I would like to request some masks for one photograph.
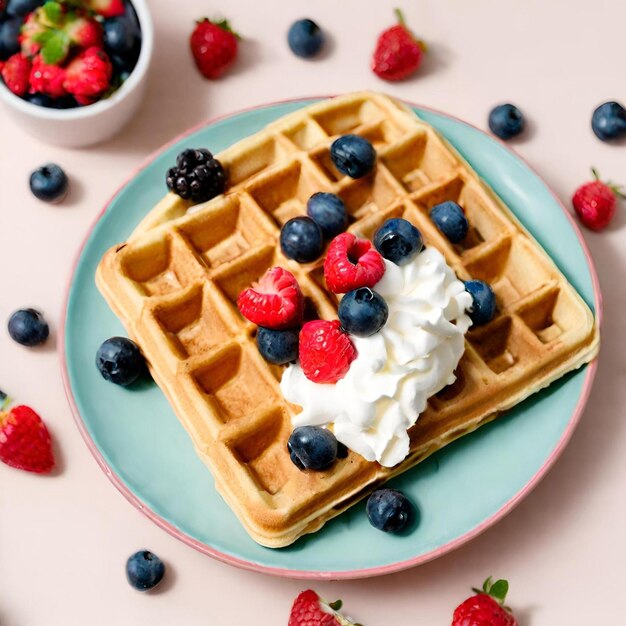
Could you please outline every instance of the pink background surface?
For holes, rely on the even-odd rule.
[[[0,321],[18,307],[35,306],[44,311],[54,331],[49,345],[35,351],[21,348],[0,331],[0,388],[40,411],[54,435],[61,467],[56,477],[42,478],[0,467],[0,622],[3,626],[65,624],[132,624],[142,619],[152,624],[286,624],[291,600],[307,584],[244,572],[209,559],[173,539],[132,508],[101,472],[81,439],[63,393],[55,342],[67,275],[85,232],[110,195],[148,154],[176,134],[206,118],[282,98],[373,88],[447,111],[482,128],[491,105],[508,100],[518,104],[530,120],[529,133],[512,143],[566,203],[593,163],[605,177],[625,181],[625,143],[611,147],[596,140],[589,127],[590,112],[600,101],[626,98],[616,77],[622,69],[625,7],[616,0],[591,7],[564,1],[516,0],[507,4],[491,0],[429,0],[403,4],[410,23],[432,50],[418,77],[400,85],[385,85],[369,72],[369,57],[377,33],[391,23],[393,2],[334,1],[301,2],[231,0],[221,6],[245,38],[237,67],[223,80],[212,83],[202,80],[192,67],[186,43],[194,18],[220,9],[197,0],[176,3],[152,0],[157,50],[146,102],[138,117],[119,137],[104,145],[78,152],[41,145],[0,116],[0,275],[2,279]],[[624,492],[626,435],[622,311],[626,303],[626,289],[621,271],[626,255],[624,204],[611,228],[603,234],[584,233],[598,268],[605,299],[604,347],[589,405],[567,451],[544,481],[511,515],[468,545],[436,561],[409,571],[373,580],[314,584],[324,596],[344,598],[347,612],[368,626],[448,624],[455,605],[489,574],[508,577],[512,587],[510,602],[519,614],[521,626],[615,622],[620,613],[624,555],[626,551]],[[146,546],[166,560],[169,574],[159,593],[140,595],[128,587],[122,570],[127,555]],[[287,51],[284,33],[293,19],[309,15],[332,34],[328,52],[315,63],[298,60]],[[36,201],[28,192],[27,177],[31,170],[47,160],[61,164],[72,179],[72,192],[64,204],[55,208]]]

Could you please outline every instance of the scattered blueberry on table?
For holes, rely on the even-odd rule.
[[[374,167],[376,160],[376,152],[371,143],[366,139],[357,135],[351,134],[347,134],[336,139],[331,145],[330,151],[331,159],[336,168],[342,173],[356,179],[364,177],[371,172]]]
[[[312,20],[307,18],[298,20],[292,24],[288,32],[288,44],[293,53],[302,58],[310,58],[316,56],[322,48],[324,43],[324,34],[318,25]]]
[[[278,364],[285,364],[296,360],[298,356],[299,334],[299,329],[293,329],[279,330],[259,327],[256,338],[257,346],[264,359],[271,363]]]
[[[400,218],[392,218],[385,221],[376,231],[373,238],[373,243],[380,254],[385,258],[395,264],[401,266],[410,262],[423,248],[423,239],[419,230],[407,220]]]
[[[455,201],[446,201],[432,207],[430,211],[430,217],[439,230],[444,234],[451,243],[459,243],[464,240],[467,235],[469,228],[469,223],[462,208]]]
[[[313,219],[321,228],[324,236],[328,241],[345,230],[348,225],[348,215],[344,203],[340,197],[333,193],[317,192],[310,197],[307,203],[307,215]]]
[[[39,311],[30,308],[16,311],[11,316],[8,322],[8,332],[12,339],[23,346],[32,347],[43,343],[49,338],[49,327],[43,316]]]
[[[519,108],[512,104],[506,103],[497,106],[491,110],[488,119],[488,124],[491,131],[500,139],[507,140],[519,135],[525,129],[525,119]]]
[[[319,225],[312,218],[305,216],[299,216],[291,219],[284,224],[281,230],[280,237],[280,245],[283,253],[287,258],[292,259],[300,263],[305,263],[312,262],[320,256],[323,250],[324,242],[323,234]]]
[[[603,141],[609,141],[618,139],[626,136],[626,110],[619,102],[611,101],[602,104],[595,109],[592,116],[592,129],[596,136]]]
[[[337,457],[338,443],[334,434],[328,429],[315,426],[302,426],[295,429],[290,436],[287,446],[292,462],[301,470],[312,470],[321,471],[329,468]]]
[[[165,572],[165,565],[158,556],[147,550],[142,550],[135,553],[128,558],[126,565],[126,573],[127,579],[131,586],[139,591],[147,591],[157,586],[163,579]]]
[[[382,296],[368,287],[361,287],[344,295],[339,304],[338,311],[338,316],[343,329],[353,335],[361,337],[368,337],[379,331],[387,321],[389,312],[387,304]]]
[[[483,281],[479,280],[469,280],[464,283],[465,289],[472,297],[472,308],[469,315],[475,325],[484,325],[493,319],[496,311],[496,302],[494,293],[490,285]]]
[[[136,381],[145,370],[145,360],[138,347],[132,340],[124,337],[113,337],[103,342],[97,351],[96,360],[96,365],[102,376],[106,380],[122,386],[127,386]]]
[[[29,182],[31,191],[35,197],[45,202],[56,203],[62,201],[66,195],[69,187],[68,177],[60,166],[51,163],[40,167],[31,174]]]
[[[369,497],[366,504],[366,512],[371,525],[379,530],[386,532],[398,532],[404,529],[410,521],[414,513],[414,507],[407,497],[401,492],[397,490],[388,488],[375,490]]]

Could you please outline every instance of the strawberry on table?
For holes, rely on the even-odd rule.
[[[341,600],[330,604],[325,601],[314,591],[310,589],[300,593],[295,600],[292,607],[289,619],[288,626],[359,626],[337,612],[341,605]]]
[[[13,408],[7,412],[0,412],[0,461],[14,468],[41,474],[49,473],[53,468],[55,464],[50,435],[45,425],[38,414],[27,406],[21,405]],[[5,396],[3,408],[7,405]]]
[[[394,81],[405,79],[414,73],[420,66],[426,47],[422,41],[416,39],[412,33],[407,27],[402,12],[397,8],[395,12],[399,23],[382,32],[378,38],[371,65],[372,70],[376,75],[385,80]]]
[[[572,198],[572,204],[582,223],[587,227],[596,231],[604,229],[612,220],[616,211],[617,198],[626,198],[626,194],[622,191],[621,187],[610,182],[605,183],[600,180],[598,172],[592,168],[594,180],[584,184],[577,189]]]
[[[232,30],[227,20],[211,21],[207,18],[198,21],[190,39],[191,51],[198,69],[206,78],[213,79],[219,78],[234,62],[238,53],[238,34]]]
[[[475,594],[466,600],[456,608],[453,615],[452,626],[517,626],[517,621],[508,607],[503,606],[509,587],[508,583],[505,579],[493,582],[491,576],[483,584],[482,590],[474,589]]]
[[[244,317],[255,324],[269,329],[282,329],[295,326],[301,321],[304,305],[303,296],[296,278],[288,271],[278,266],[269,269],[260,279],[257,283],[242,291],[238,298],[238,308]]]
[[[20,53],[16,53],[9,58],[4,64],[2,71],[2,77],[9,90],[16,95],[21,97],[25,95],[29,88],[29,81],[31,69],[31,63],[29,59]]]

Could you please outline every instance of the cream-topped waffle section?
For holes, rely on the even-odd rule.
[[[597,353],[600,335],[590,310],[543,250],[473,170],[435,130],[398,102],[377,93],[357,93],[316,103],[287,116],[217,155],[230,176],[225,194],[196,207],[169,193],[148,215],[128,241],[108,250],[97,271],[97,283],[102,293],[145,355],[154,376],[214,477],[216,486],[254,540],[269,547],[286,546],[304,534],[314,532],[390,477],[403,472],[448,443],[473,430],[571,370],[591,360]],[[427,246],[438,248],[461,281],[473,278],[490,282],[497,298],[498,314],[488,325],[469,328],[455,383],[428,399],[427,407],[410,430],[410,453],[401,463],[388,469],[353,452],[323,472],[300,471],[290,460],[286,445],[298,407],[285,401],[279,385],[284,367],[267,364],[258,352],[255,341],[256,327],[240,315],[236,303],[239,293],[261,277],[270,266],[279,265],[294,273],[306,298],[306,318],[337,319],[337,298],[324,285],[323,258],[304,266],[282,256],[278,242],[281,225],[294,216],[305,214],[308,197],[318,191],[334,192],[342,198],[350,216],[349,230],[368,239],[388,217],[403,216],[420,230]],[[332,165],[328,147],[337,136],[350,132],[368,138],[378,153],[377,165],[371,174],[356,181],[340,174]],[[471,229],[462,244],[452,245],[429,220],[430,207],[448,199],[464,207]]]

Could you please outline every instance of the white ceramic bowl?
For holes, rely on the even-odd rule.
[[[140,25],[142,36],[142,43],[139,57],[136,65],[129,77],[113,95],[108,98],[87,106],[63,110],[52,109],[31,104],[11,92],[0,79],[0,99],[11,116],[31,134],[46,143],[69,147],[84,147],[105,141],[120,131],[136,112],[142,101],[145,91],[147,75],[153,52],[154,28],[146,0],[132,0]]]

